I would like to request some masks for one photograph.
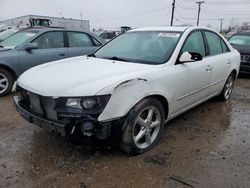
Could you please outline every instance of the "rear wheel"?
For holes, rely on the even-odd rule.
[[[223,101],[228,101],[226,100],[230,99],[233,89],[234,83],[234,75],[232,72],[227,79],[223,89],[219,96],[219,98]]]
[[[148,98],[143,100],[134,106],[129,113],[126,120],[123,132],[122,137],[121,149],[127,153],[137,154],[142,153],[149,150],[156,145],[159,141],[164,126],[165,116],[164,110],[162,104],[157,100],[153,98]]]
[[[9,72],[4,69],[0,68],[0,96],[3,96],[9,93],[11,90],[14,83],[14,81],[13,77]]]

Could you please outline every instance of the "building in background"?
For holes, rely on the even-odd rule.
[[[61,27],[78,30],[85,31],[90,31],[90,25],[89,20],[84,20],[68,18],[60,17],[38,16],[40,15],[28,15],[24,16],[18,17],[11,19],[5,20],[0,22],[1,25],[14,26],[22,26],[26,27],[31,26],[44,26]]]

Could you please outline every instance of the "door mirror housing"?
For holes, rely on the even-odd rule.
[[[192,52],[184,52],[179,59],[180,64],[185,63],[199,61],[203,60],[202,59],[202,55],[198,53]]]
[[[34,49],[38,49],[38,44],[36,43],[31,43],[27,44],[24,48],[24,50],[30,51]]]

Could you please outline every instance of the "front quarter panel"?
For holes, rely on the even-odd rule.
[[[168,104],[169,111],[168,116],[170,115],[175,95],[175,90],[173,89],[175,84],[175,78],[173,69],[174,67],[171,66],[167,67],[159,67],[159,69],[151,72],[148,74],[139,76],[133,79],[129,79],[119,83],[116,83],[116,85],[100,91],[97,95],[101,95],[110,93],[111,97],[106,107],[103,112],[98,119],[100,121],[107,121],[125,116],[138,102],[147,97],[155,95],[163,97],[167,100]]]
[[[19,52],[16,50],[10,50],[8,51],[0,52],[0,67],[1,65],[7,67],[13,71],[19,77],[22,72],[22,71],[18,58],[17,53]]]
[[[141,79],[136,78],[138,79],[125,80],[127,81],[122,82],[115,87],[114,86],[113,91],[110,99],[103,113],[99,116],[98,120],[101,121],[107,121],[124,116],[131,108],[133,106],[139,101],[146,96],[146,94],[150,92],[149,84],[148,84],[146,79]]]

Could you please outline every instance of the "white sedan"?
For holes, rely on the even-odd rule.
[[[152,148],[158,143],[166,122],[199,104],[213,97],[217,96],[224,101],[228,100],[232,92],[234,81],[238,75],[240,62],[240,54],[219,34],[211,29],[199,27],[150,27],[130,31],[117,37],[92,54],[58,61],[38,66],[27,71],[18,79],[17,86],[20,95],[14,97],[16,108],[25,119],[44,128],[52,130],[64,136],[69,137],[77,135],[104,139],[112,137],[125,152],[139,154]]]

